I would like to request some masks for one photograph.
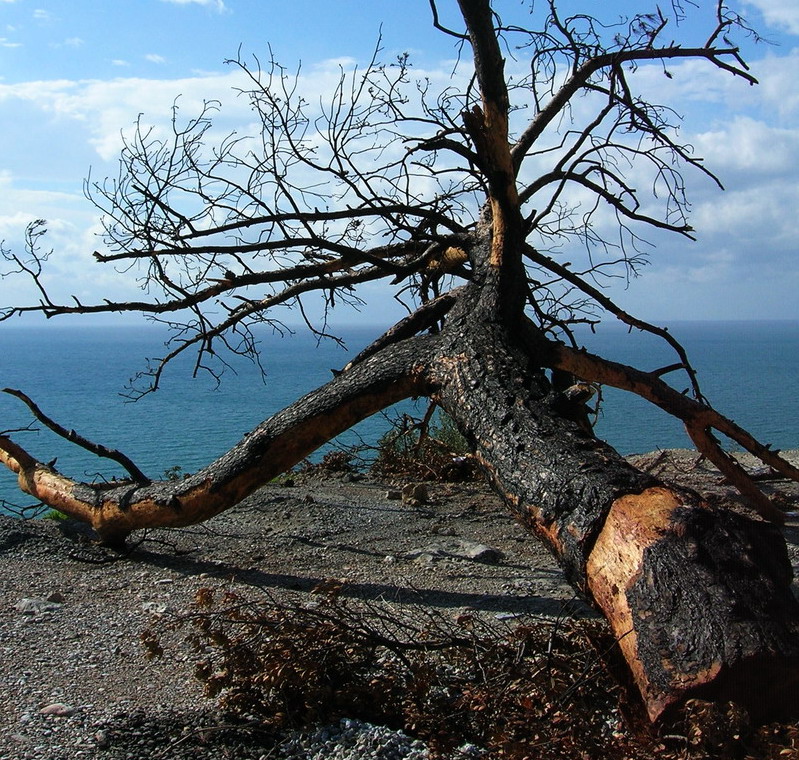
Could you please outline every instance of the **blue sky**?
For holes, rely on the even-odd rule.
[[[96,212],[82,195],[82,183],[90,168],[95,178],[115,174],[121,129],[129,128],[140,112],[154,122],[169,116],[169,107],[179,94],[186,107],[217,96],[225,103],[222,121],[235,126],[244,106],[233,96],[234,72],[222,63],[242,46],[243,55],[264,55],[270,43],[278,59],[291,68],[300,60],[309,80],[322,85],[339,66],[368,60],[381,26],[387,55],[409,50],[419,71],[443,77],[451,69],[452,41],[432,29],[427,0],[292,0],[17,0],[0,1],[0,239],[17,246],[26,222],[41,216],[48,220],[54,255],[50,281],[57,292],[74,293],[88,301],[131,294],[129,280],[95,264],[90,253],[98,247]],[[660,238],[642,277],[611,293],[623,307],[651,320],[799,318],[799,4],[794,0],[749,0],[738,5],[760,32],[777,44],[748,49],[748,57],[761,84],[754,89],[705,67],[689,63],[675,68],[671,81],[653,69],[652,88],[686,117],[683,138],[694,144],[729,189],[723,195],[699,178],[690,185],[698,242]],[[363,319],[385,322],[399,315],[378,292]],[[31,293],[8,279],[0,281],[0,301],[5,303],[29,297]],[[620,1],[603,7],[640,8],[643,4]],[[519,9],[518,0],[500,0],[496,7]],[[594,4],[569,0],[570,7],[589,8]],[[711,9],[716,1],[699,0]]]

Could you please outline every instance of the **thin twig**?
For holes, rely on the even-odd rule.
[[[143,485],[149,484],[151,480],[141,471],[129,457],[115,449],[111,449],[91,441],[78,434],[74,429],[68,430],[49,417],[24,393],[15,389],[5,388],[1,391],[21,400],[38,420],[52,431],[61,437],[89,451],[99,457],[111,459],[126,469],[136,483]]]

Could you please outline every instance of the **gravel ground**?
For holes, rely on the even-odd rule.
[[[453,616],[467,609],[500,616],[530,612],[557,616],[567,610],[590,614],[564,581],[549,555],[504,513],[496,498],[481,486],[433,486],[424,504],[412,506],[394,497],[384,485],[311,480],[292,487],[271,486],[203,526],[181,530],[149,532],[129,557],[112,562],[76,524],[0,518],[0,680],[6,685],[0,694],[0,759],[33,758],[205,758],[314,757],[286,746],[278,751],[265,745],[265,737],[243,730],[224,729],[224,719],[204,697],[185,647],[167,646],[166,656],[148,662],[139,637],[143,629],[188,609],[198,589],[206,587],[233,590],[251,597],[263,594],[301,600],[324,579],[347,579],[346,593],[354,598],[428,607]],[[400,736],[380,757],[422,757],[421,750]],[[385,729],[347,727],[368,744]],[[360,746],[351,757],[367,757]]]
[[[179,638],[165,640],[166,656],[150,661],[145,658],[139,634],[149,626],[189,609],[198,588],[230,589],[254,598],[262,594],[301,601],[324,579],[347,579],[344,593],[355,598],[434,609],[449,617],[467,610],[490,616],[592,614],[574,595],[548,554],[507,516],[496,498],[480,485],[436,485],[421,504],[403,503],[386,485],[308,479],[292,487],[270,486],[202,527],[147,533],[130,556],[112,561],[76,524],[0,518],[0,755],[0,760],[95,758],[238,758],[425,758],[428,752],[421,744],[387,729],[348,721],[311,733],[270,738],[247,726],[230,726],[192,676],[193,660]],[[727,500],[732,495],[713,469],[695,465],[691,451],[644,457],[639,462]],[[785,530],[795,567],[799,566],[799,519],[792,515]],[[456,757],[481,757],[476,748],[465,747]],[[799,495],[791,485],[787,495],[795,501]]]

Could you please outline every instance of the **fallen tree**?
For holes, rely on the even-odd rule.
[[[77,482],[34,458],[9,437],[0,437],[0,460],[18,475],[21,488],[39,500],[92,525],[102,541],[119,547],[136,528],[197,524],[233,505],[353,424],[406,397],[428,396],[450,414],[511,511],[552,549],[571,582],[607,616],[652,719],[691,696],[736,700],[763,717],[795,708],[799,677],[799,607],[790,590],[791,568],[778,524],[783,515],[719,443],[713,431],[725,435],[785,476],[799,480],[798,470],[706,404],[684,351],[668,332],[626,314],[594,284],[604,271],[634,270],[640,259],[638,227],[652,227],[691,237],[680,166],[713,176],[677,138],[668,111],[634,94],[634,70],[647,63],[698,59],[754,84],[731,35],[748,27],[720,2],[715,29],[698,45],[661,42],[682,12],[640,14],[608,30],[588,16],[561,17],[553,0],[538,30],[502,22],[487,0],[458,0],[463,32],[445,27],[432,0],[434,25],[472,51],[473,68],[458,87],[431,94],[427,82],[412,82],[406,58],[342,78],[328,105],[314,113],[276,62],[252,68],[238,61],[262,130],[254,139],[232,137],[207,149],[212,107],[182,125],[176,108],[169,140],[140,125],[123,150],[119,180],[93,185],[89,192],[104,214],[107,248],[96,260],[139,265],[145,287],[164,296],[141,302],[56,303],[43,284],[42,225],[31,227],[26,254],[4,253],[40,289],[40,304],[6,308],[4,318],[32,311],[55,315],[135,311],[166,321],[177,331],[170,351],[151,372],[142,393],[157,389],[163,369],[178,355],[196,348],[198,368],[214,372],[221,349],[251,354],[256,324],[274,322],[273,307],[291,303],[302,311],[309,295],[323,293],[328,305],[357,301],[357,285],[387,279],[409,303],[409,314],[321,387],[267,420],[221,458],[184,480],[153,482],[132,465],[130,480],[98,485]],[[682,420],[695,445],[739,488],[760,519],[712,508],[698,496],[639,472],[593,434],[584,404],[572,390],[579,383],[612,385],[636,393]],[[579,347],[573,326],[591,320],[591,308],[603,310],[635,329],[657,333],[676,350],[676,364],[649,372],[608,361]],[[653,178],[662,214],[648,213],[624,168]],[[547,242],[564,241],[589,259],[583,272],[544,249]],[[528,57],[524,72],[509,75],[501,49],[514,38]],[[614,248],[594,230],[608,211],[615,218],[620,247]],[[573,214],[566,205],[573,189],[594,198],[589,213]],[[688,374],[693,396],[677,392],[662,376],[678,370]],[[46,418],[32,400],[15,391],[40,419],[82,445],[92,445]],[[578,124],[568,119],[579,95],[593,111]],[[533,115],[523,123],[517,109],[525,105]]]

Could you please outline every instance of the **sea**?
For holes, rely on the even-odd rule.
[[[195,373],[189,356],[168,369],[158,391],[133,402],[128,398],[131,378],[165,353],[163,327],[157,324],[96,326],[52,324],[24,326],[0,324],[0,388],[17,388],[32,398],[49,417],[89,439],[126,453],[151,478],[161,477],[166,471],[190,473],[214,460],[267,417],[323,383],[382,331],[380,326],[347,326],[337,332],[344,340],[345,348],[328,339],[319,339],[302,327],[282,334],[265,331],[258,336],[264,372],[245,359],[234,357],[219,381],[204,372]],[[717,409],[775,448],[799,448],[799,321],[671,322],[669,330],[684,345],[698,373],[703,393]],[[668,448],[691,446],[679,422],[642,399],[621,391],[605,388],[595,432],[624,455]],[[74,478],[88,481],[123,475],[117,464],[97,458],[42,429],[18,399],[0,393],[0,428],[44,462],[57,458],[57,469]],[[672,351],[659,338],[615,324],[604,324],[579,336],[589,351],[651,371],[677,361]],[[375,444],[397,414],[423,414],[422,405],[407,401],[402,406],[364,421],[332,445]],[[31,498],[17,490],[15,475],[0,467],[0,510],[31,504]],[[679,391],[689,387],[686,376],[676,372],[666,377]]]

